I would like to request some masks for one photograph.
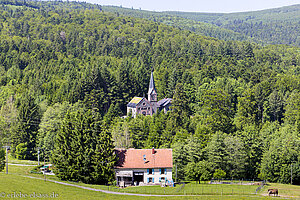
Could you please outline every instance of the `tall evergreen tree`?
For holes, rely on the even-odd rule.
[[[1,148],[0,151],[0,172],[4,169],[5,165],[5,150]]]
[[[174,120],[177,127],[184,126],[182,127],[187,127],[188,125],[188,121],[190,113],[190,109],[188,103],[188,99],[185,92],[182,84],[180,83],[178,83],[175,90],[172,103],[172,112],[170,115],[171,119],[173,119]]]
[[[62,123],[61,130],[57,135],[56,146],[52,156],[52,160],[56,167],[57,168],[56,173],[59,178],[63,180],[81,181],[85,183],[91,183],[104,184],[114,179],[114,172],[113,168],[116,160],[114,153],[114,148],[110,133],[102,129],[98,117],[90,111],[85,112],[75,111],[77,112],[68,113],[65,117]]]
[[[17,102],[17,106],[18,112],[17,119],[18,121],[16,127],[13,129],[12,134],[12,142],[11,146],[14,154],[17,146],[22,144],[23,148],[24,146],[27,150],[22,153],[24,155],[20,155],[19,154],[20,158],[27,159],[34,159],[36,155],[35,149],[37,140],[37,134],[39,126],[40,120],[40,110],[39,106],[35,103],[35,99],[29,94],[24,94]]]

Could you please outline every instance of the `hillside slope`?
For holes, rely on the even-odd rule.
[[[100,6],[84,3],[57,1],[53,2],[6,0],[7,4],[0,4],[0,147],[8,141],[11,145],[12,152],[24,159],[36,156],[36,148],[41,147],[49,152],[56,148],[60,147],[56,136],[66,130],[75,130],[67,136],[73,148],[80,147],[78,159],[82,159],[85,150],[80,143],[85,135],[72,137],[93,123],[83,121],[79,123],[73,111],[91,114],[88,118],[92,117],[98,120],[102,127],[96,132],[101,134],[104,129],[108,139],[113,138],[115,147],[126,148],[173,148],[174,163],[178,168],[178,178],[194,180],[199,177],[191,176],[196,166],[209,166],[205,180],[211,179],[214,171],[221,169],[225,172],[225,178],[250,179],[263,178],[271,181],[288,183],[291,177],[286,172],[290,170],[290,163],[300,163],[300,133],[300,48],[284,45],[274,45],[262,46],[244,41],[225,41],[198,35],[192,32],[149,20],[103,11]],[[151,117],[141,115],[136,118],[121,118],[126,112],[126,106],[133,97],[147,94],[151,69],[153,69],[158,98],[172,98],[172,112],[158,113]],[[300,173],[296,173],[294,184],[300,184]],[[68,129],[67,124],[76,124]],[[85,161],[91,160],[88,156]]]
[[[287,44],[291,45],[300,46],[300,4],[297,5],[289,6],[274,9],[270,9],[258,11],[249,12],[231,13],[227,14],[223,13],[207,13],[185,12],[163,12],[171,15],[177,16],[196,21],[210,23],[219,26],[219,27],[231,30],[252,38],[255,40],[262,41],[267,44]]]
[[[212,37],[226,41],[230,40],[249,41],[253,41],[251,38],[239,33],[233,31],[228,29],[221,28],[216,25],[193,20],[165,13],[140,10],[134,9],[124,8],[113,6],[101,6],[104,11],[117,13],[121,15],[135,17],[142,18],[169,25],[194,32],[200,35]]]

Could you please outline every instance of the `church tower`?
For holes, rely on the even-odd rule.
[[[154,81],[153,72],[151,72],[150,82],[149,84],[148,97],[148,101],[152,104],[150,105],[155,105],[157,101],[157,94]]]
[[[157,92],[155,86],[153,72],[151,72],[151,75],[149,84],[148,95],[148,100],[144,97],[134,97],[127,105],[127,114],[131,113],[132,117],[135,117],[140,114],[146,116],[150,115],[151,116],[155,113],[161,111],[165,113],[172,109],[171,108],[172,104],[171,105],[172,99],[170,98],[166,98],[162,99],[159,101],[157,101]]]

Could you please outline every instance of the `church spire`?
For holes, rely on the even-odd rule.
[[[149,85],[149,89],[148,94],[153,88],[155,91],[155,85],[154,81],[153,72],[151,72],[150,82]]]
[[[157,100],[157,94],[154,81],[153,72],[151,72],[151,75],[149,85],[148,96],[148,100],[151,102],[156,102]]]

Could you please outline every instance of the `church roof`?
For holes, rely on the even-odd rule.
[[[164,107],[168,104],[171,103],[172,99],[170,98],[166,98],[162,99],[159,101],[157,103],[159,107]]]
[[[150,82],[149,83],[149,87],[148,94],[150,94],[154,89],[156,91],[155,85],[154,81],[153,72],[151,72]]]
[[[127,105],[127,107],[130,107],[135,108],[136,106],[144,97],[134,97]]]

